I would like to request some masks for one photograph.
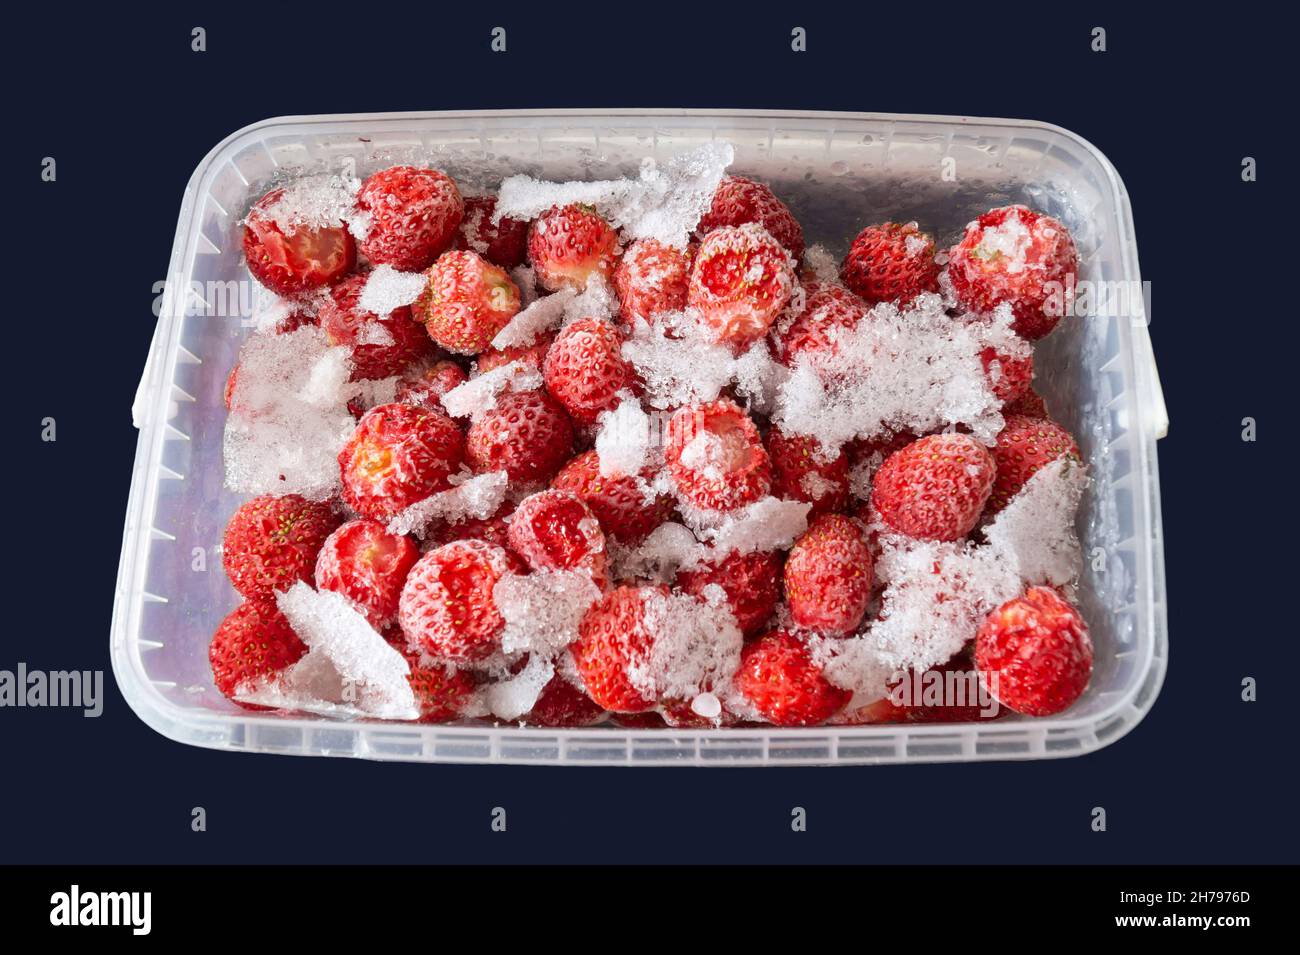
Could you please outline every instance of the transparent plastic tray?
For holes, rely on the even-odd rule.
[[[183,197],[168,274],[174,290],[198,283],[194,292],[165,300],[133,410],[139,435],[112,621],[110,655],[124,698],[146,723],[171,739],[216,749],[422,761],[621,765],[784,765],[985,760],[1078,755],[1106,745],[1132,729],[1152,705],[1166,672],[1167,628],[1156,442],[1168,426],[1147,328],[1141,316],[1067,319],[1037,350],[1038,383],[1056,417],[1075,434],[1095,480],[1078,519],[1086,557],[1080,600],[1096,646],[1096,669],[1087,693],[1066,713],[1047,719],[1010,718],[983,724],[693,730],[582,729],[349,722],[248,712],[223,699],[213,685],[206,656],[210,635],[238,599],[222,571],[218,547],[226,520],[240,500],[222,487],[223,386],[248,328],[237,319],[205,317],[202,297],[244,278],[236,222],[273,179],[291,172],[350,170],[361,176],[395,162],[420,161],[444,169],[472,190],[494,188],[505,175],[523,171],[553,179],[605,178],[633,173],[646,155],[662,160],[707,140],[727,140],[737,151],[732,171],[766,180],[793,209],[812,242],[824,242],[838,257],[863,224],[916,219],[947,245],[968,221],[992,206],[1021,201],[1065,221],[1079,243],[1082,280],[1135,283],[1140,279],[1130,203],[1116,171],[1099,151],[1069,131],[1034,121],[849,113],[629,109],[410,113],[275,118],[249,126],[218,144],[196,168]]]

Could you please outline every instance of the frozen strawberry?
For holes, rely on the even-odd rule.
[[[552,480],[551,487],[574,493],[591,509],[608,535],[625,544],[639,543],[654,529],[671,518],[674,508],[671,497],[649,491],[648,485],[630,476],[605,477],[600,474],[598,452],[588,451],[573,458]],[[641,477],[646,480],[654,475],[648,468]]]
[[[398,402],[445,414],[441,401],[443,395],[466,382],[468,378],[463,368],[454,361],[445,359],[434,362],[426,362],[408,368],[398,384],[394,400]]]
[[[792,365],[803,354],[833,354],[837,351],[832,338],[856,327],[867,313],[867,306],[860,298],[843,286],[831,283],[810,282],[805,287],[805,305],[799,315],[788,326],[778,326],[772,333],[772,344],[777,358],[785,364]]]
[[[394,403],[376,406],[364,415],[338,457],[342,477],[344,500],[362,516],[385,521],[411,505],[451,486],[448,478],[459,470],[465,459],[465,437],[452,420],[443,414],[405,404]]]
[[[456,719],[464,710],[476,688],[471,671],[448,667],[431,659],[420,651],[412,651],[399,640],[393,644],[404,655],[409,667],[407,678],[420,713],[419,721],[424,723],[445,722]]]
[[[364,518],[345,523],[327,538],[318,555],[315,567],[315,581],[318,590],[328,590],[342,594],[357,606],[376,630],[383,630],[396,620],[399,597],[408,572],[420,556],[417,546],[407,537],[389,533],[384,524]]]
[[[288,621],[273,603],[249,601],[240,605],[224,619],[215,632],[209,647],[209,659],[216,687],[225,696],[232,699],[237,691],[250,688],[263,681],[273,679],[304,656],[308,649],[291,627]],[[262,707],[247,706],[254,710]]]
[[[511,483],[528,484],[547,481],[561,468],[572,452],[574,437],[573,427],[563,407],[543,389],[509,393],[499,396],[494,407],[482,414],[469,428],[466,449],[467,460],[477,473],[505,470]]]
[[[524,261],[528,230],[528,222],[503,216],[496,222],[492,222],[497,201],[494,196],[477,196],[464,198],[464,216],[460,224],[456,247],[475,252],[494,264],[506,269],[513,269]]]
[[[1034,365],[1032,352],[1020,357],[1015,357],[1000,353],[990,347],[981,351],[980,358],[995,397],[1004,404],[1014,402],[1028,391],[1032,382]]]
[[[564,407],[574,422],[581,425],[593,425],[602,411],[610,410],[618,404],[620,392],[631,387],[635,379],[634,368],[621,355],[622,336],[611,324],[595,319],[581,319],[566,326],[556,337],[546,356],[543,368],[546,388]]]
[[[318,554],[325,540],[339,525],[340,519],[328,503],[310,501],[298,495],[273,496],[267,495],[249,500],[240,506],[228,523],[223,538],[223,566],[236,590],[250,600],[269,600],[276,592],[286,590],[299,580],[310,582]]]
[[[639,239],[626,249],[614,274],[614,286],[618,295],[623,319],[629,323],[635,318],[649,319],[658,313],[682,311],[686,305],[691,263],[693,252],[676,248],[651,239]]]
[[[1046,419],[1050,417],[1043,398],[1030,386],[1019,397],[1009,401],[1003,406],[1002,412],[1004,416],[1017,415],[1033,418]]]
[[[362,185],[357,196],[357,208],[370,217],[367,236],[361,242],[361,251],[372,264],[386,264],[399,271],[416,272],[426,269],[453,243],[464,212],[463,201],[454,181],[438,170],[405,166],[395,166],[373,174]]]
[[[681,498],[696,509],[725,511],[745,506],[767,495],[771,486],[771,463],[754,423],[742,409],[726,398],[680,409],[669,420],[665,455],[668,471]]]
[[[610,722],[621,728],[628,728],[640,730],[652,730],[663,729],[668,725],[662,715],[656,710],[647,710],[633,713],[609,713]]]
[[[360,308],[359,299],[368,279],[368,274],[358,274],[334,285],[323,299],[318,312],[319,325],[326,332],[330,345],[348,345],[353,366],[352,380],[379,379],[401,374],[411,363],[431,355],[435,350],[424,329],[413,317],[409,307],[403,306],[382,317]]]
[[[513,513],[515,505],[507,500],[490,516],[482,519],[470,518],[452,523],[442,523],[427,534],[427,542],[433,546],[438,546],[458,540],[478,539],[503,548],[509,548],[508,536],[509,518]]]
[[[733,679],[733,686],[762,717],[779,726],[800,726],[821,724],[848,703],[852,694],[831,684],[814,661],[806,645],[800,637],[788,631],[774,631],[745,646],[742,651],[740,667]]]
[[[767,436],[766,444],[772,467],[772,494],[780,498],[807,502],[813,506],[808,515],[810,520],[820,515],[843,510],[847,505],[850,492],[848,458],[840,449],[829,455],[824,453],[817,438],[805,435],[787,435],[778,428],[772,427]]]
[[[800,627],[833,636],[843,636],[855,632],[862,621],[870,599],[873,576],[873,560],[862,529],[852,518],[836,514],[828,514],[814,520],[789,553],[784,570],[784,591],[793,621]]]
[[[519,290],[504,270],[471,251],[452,251],[443,254],[428,270],[428,289],[415,304],[417,318],[423,320],[429,337],[451,353],[469,355],[484,351],[497,334],[519,311],[521,302]]]
[[[570,492],[551,489],[531,495],[520,502],[509,522],[508,541],[511,548],[534,570],[586,570],[599,586],[605,582],[606,551],[604,534],[596,517],[578,497]]]
[[[700,597],[708,586],[716,585],[721,587],[738,626],[747,637],[761,632],[771,617],[780,596],[781,561],[776,553],[769,551],[744,553],[733,551],[720,559],[716,559],[692,569],[679,572],[676,579],[677,586],[685,593]]]
[[[527,723],[547,727],[578,727],[589,726],[599,722],[605,715],[605,710],[593,701],[580,689],[557,673],[543,689],[532,709],[522,720]]]
[[[922,438],[888,456],[873,478],[871,500],[880,516],[893,530],[913,538],[946,541],[961,539],[974,527],[993,488],[996,469],[993,456],[974,439],[964,434],[944,433]]]
[[[891,302],[906,305],[922,292],[937,292],[939,269],[935,259],[935,243],[929,235],[919,230],[916,223],[905,224],[886,223],[863,229],[855,239],[841,267],[841,277],[846,286],[868,303]]]
[[[581,290],[586,286],[590,277],[597,274],[610,279],[615,267],[618,254],[618,238],[612,227],[589,206],[572,204],[550,209],[531,224],[528,237],[528,256],[541,286],[551,292],[567,287]]]
[[[609,592],[591,606],[581,621],[578,638],[570,647],[571,655],[591,699],[605,709],[618,712],[638,712],[651,709],[655,704],[654,696],[635,685],[631,674],[634,669],[647,665],[655,638],[646,623],[646,599],[654,593],[667,593],[666,588],[622,586]]]
[[[989,502],[989,512],[996,512],[1006,505],[1040,468],[1062,456],[1080,457],[1078,446],[1068,431],[1049,419],[1007,414],[1003,430],[999,434],[992,452],[997,472]]]
[[[975,645],[975,663],[990,691],[997,700],[1014,711],[1032,716],[1048,716],[1065,710],[1081,696],[1089,681],[1093,662],[1093,648],[1086,624],[1076,608],[1047,587],[1030,587],[1023,596],[1012,599],[990,613],[979,629]]]
[[[964,308],[975,313],[988,313],[1004,302],[1012,308],[1015,332],[1032,341],[1049,334],[1067,311],[1073,295],[1078,267],[1077,251],[1068,230],[1057,220],[1017,204],[989,211],[967,226],[962,240],[950,253],[948,270],[957,299]]]
[[[479,353],[476,360],[477,372],[481,374],[515,361],[518,361],[540,372],[543,368],[546,356],[555,338],[555,332],[548,332],[543,334],[539,334],[531,344],[512,346],[502,349],[490,348]]]
[[[704,235],[724,226],[737,226],[752,223],[760,225],[789,251],[796,260],[801,259],[804,252],[804,238],[802,228],[788,208],[766,185],[738,176],[725,176],[712,198],[711,207],[700,220],[697,230],[698,234]]]
[[[524,569],[521,563],[501,548],[476,539],[451,542],[427,553],[411,569],[400,595],[398,619],[410,647],[422,650],[437,658],[463,663],[482,659],[500,648],[499,638],[505,623],[493,598],[493,586],[506,574]]]
[[[250,210],[245,220],[242,245],[249,272],[263,285],[279,295],[292,295],[324,286],[339,280],[355,268],[357,259],[355,240],[341,222],[325,227],[315,227],[302,223],[292,223],[282,209],[283,189],[275,189],[263,196]]]
[[[687,304],[699,312],[705,333],[712,342],[729,344],[735,351],[741,351],[764,336],[789,302],[796,285],[793,260],[785,248],[759,225],[749,224],[736,227],[724,226],[709,233],[701,243],[692,267]]]

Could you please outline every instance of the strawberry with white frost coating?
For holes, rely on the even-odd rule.
[[[751,223],[739,226],[726,226],[709,233],[700,243],[692,268],[686,304],[699,313],[703,331],[710,342],[728,345],[738,353],[763,337],[789,303],[798,285],[793,258],[762,226]]]
[[[957,299],[964,308],[975,313],[990,313],[998,304],[1009,304],[1015,317],[1015,331],[1027,340],[1038,340],[1052,331],[1071,305],[1078,272],[1078,253],[1069,231],[1057,220],[1019,204],[988,211],[966,227],[962,240],[950,252],[948,270]]]

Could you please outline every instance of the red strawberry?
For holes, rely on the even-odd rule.
[[[712,402],[679,409],[669,421],[665,454],[668,470],[682,499],[698,509],[724,511],[745,506],[767,495],[771,486],[771,464],[754,423],[742,409],[726,398]]]
[[[1063,455],[1068,455],[1078,459],[1080,455],[1077,444],[1069,432],[1051,420],[1015,415],[1006,415],[1004,429],[999,434],[992,452],[997,472],[989,502],[989,512],[996,512],[1007,504],[1039,469]]]
[[[443,254],[428,270],[428,289],[416,303],[417,317],[423,319],[429,337],[452,353],[469,355],[482,351],[520,309],[520,292],[506,272],[475,253],[468,251],[452,251]]]
[[[223,537],[223,565],[233,585],[245,597],[251,600],[269,600],[278,591],[288,590],[298,580],[310,582],[318,553],[327,537],[339,526],[340,519],[328,503],[309,501],[299,495],[273,496],[268,495],[255,498],[242,504],[229,521]]]
[[[541,372],[546,356],[555,337],[555,332],[548,332],[537,336],[532,344],[513,346],[502,349],[491,348],[479,353],[476,360],[478,373],[482,374],[515,361],[519,361]]]
[[[533,222],[528,234],[528,255],[541,286],[553,292],[566,287],[583,289],[592,275],[597,274],[609,279],[614,270],[618,252],[618,238],[613,228],[590,207],[578,204],[572,204],[562,207],[553,207]]]
[[[425,363],[408,369],[398,385],[395,396],[397,402],[445,414],[441,401],[442,396],[468,380],[464,369],[454,361],[444,359],[433,363]]]
[[[498,397],[495,406],[481,415],[469,428],[466,450],[469,463],[477,473],[505,470],[511,483],[531,483],[548,481],[571,455],[574,439],[573,427],[562,406],[545,391],[539,390],[507,393]]]
[[[209,646],[209,659],[216,687],[225,696],[232,699],[237,691],[261,680],[274,677],[303,657],[308,650],[281,612],[272,604],[250,600],[242,604],[227,616],[218,627]],[[262,708],[241,703],[252,710]]]
[[[304,225],[278,224],[275,219],[284,189],[275,189],[263,196],[250,210],[246,218],[242,245],[249,271],[262,284],[279,295],[292,295],[327,285],[340,279],[355,268],[357,259],[355,240],[342,224],[321,228]]]
[[[656,704],[654,698],[635,686],[629,673],[633,667],[644,665],[650,655],[654,639],[645,622],[645,599],[653,593],[667,593],[666,588],[621,586],[606,594],[589,608],[580,625],[578,638],[569,649],[591,700],[608,710],[622,712],[638,712],[650,709]]]
[[[688,306],[698,310],[709,341],[729,344],[735,351],[741,351],[764,336],[788,303],[796,285],[793,260],[783,246],[760,226],[749,224],[736,227],[725,226],[709,233],[702,241],[693,264],[688,294]]]
[[[746,636],[753,636],[765,627],[776,607],[780,594],[781,561],[776,553],[768,551],[745,553],[733,551],[720,559],[711,561],[696,568],[679,572],[676,579],[677,584],[683,592],[701,598],[705,588],[711,585],[719,585],[726,595],[728,604],[739,627]]]
[[[350,346],[353,365],[352,380],[379,379],[400,374],[411,363],[434,352],[434,348],[422,326],[414,320],[410,308],[403,305],[382,318],[359,307],[360,297],[368,279],[367,273],[351,277],[330,288],[318,311],[319,324],[326,333],[330,344]]]
[[[1003,407],[1002,412],[1004,416],[1017,415],[1034,418],[1045,419],[1050,417],[1043,398],[1030,387],[1017,398],[1007,402]]]
[[[472,674],[467,670],[450,668],[429,659],[419,652],[414,652],[395,640],[394,645],[404,656],[410,669],[407,678],[420,712],[419,723],[445,722],[456,719],[461,713],[476,687]]]
[[[384,524],[365,518],[344,523],[326,539],[317,558],[315,569],[315,581],[318,589],[338,592],[356,604],[376,630],[383,630],[396,620],[400,593],[408,573],[419,557],[419,550],[410,538],[389,533]]]
[[[829,514],[815,519],[790,551],[784,570],[784,590],[792,618],[798,626],[828,635],[841,636],[854,632],[862,622],[871,594],[873,562],[862,528],[850,518],[836,514]]]
[[[852,694],[831,684],[814,661],[804,642],[794,633],[778,629],[743,647],[740,666],[733,680],[733,686],[765,719],[778,726],[816,725],[824,722],[849,701]]]
[[[338,457],[343,483],[343,497],[360,515],[386,521],[414,503],[450,487],[449,477],[460,469],[465,457],[465,437],[452,420],[443,414],[404,404],[394,403],[376,406],[364,415]]]
[[[427,553],[411,569],[400,595],[398,620],[409,644],[439,658],[459,662],[480,660],[499,648],[499,638],[505,623],[493,598],[493,586],[506,574],[523,569],[522,564],[503,549],[479,540],[463,540],[449,543]]]
[[[593,425],[602,411],[610,410],[619,403],[619,392],[632,387],[636,373],[621,353],[622,337],[610,324],[596,319],[582,319],[567,326],[557,335],[546,356],[543,368],[547,390],[562,404],[574,422],[583,425]]]
[[[463,201],[455,183],[441,171],[407,166],[395,166],[373,174],[362,185],[357,196],[357,207],[370,216],[369,229],[360,250],[374,264],[386,264],[400,271],[417,272],[425,269],[452,244],[464,212]]]
[[[906,305],[922,292],[937,292],[939,268],[935,261],[935,246],[932,238],[919,230],[915,222],[906,224],[886,223],[864,228],[855,239],[841,267],[841,276],[846,286],[868,303],[891,302]]]
[[[604,717],[606,711],[593,701],[580,689],[557,673],[543,689],[532,709],[522,720],[527,723],[547,727],[581,727],[593,725]]]
[[[464,199],[465,212],[459,228],[456,247],[476,252],[492,263],[506,269],[513,269],[523,262],[527,238],[528,222],[503,216],[497,223],[492,221],[497,201],[494,196],[475,196]]]
[[[796,260],[801,259],[804,252],[804,238],[802,228],[788,208],[766,185],[738,176],[725,176],[714,195],[710,208],[700,220],[697,230],[698,234],[703,235],[725,226],[739,226],[750,222],[760,225],[789,251]]]
[[[427,538],[432,545],[437,546],[459,540],[478,539],[505,549],[509,548],[508,537],[508,519],[514,511],[514,504],[506,500],[489,518],[479,519],[471,518],[452,523],[440,524]]]
[[[893,530],[914,538],[947,541],[961,539],[974,527],[993,487],[996,470],[993,455],[967,434],[945,433],[923,437],[889,456],[874,475],[871,500],[881,517]]]
[[[981,351],[980,358],[995,397],[1004,404],[1014,402],[1028,391],[1032,383],[1034,363],[1032,352],[1022,357],[1013,357],[1000,353],[990,347]]]
[[[639,543],[654,529],[668,520],[673,512],[672,499],[665,495],[652,495],[648,499],[642,486],[631,476],[604,477],[600,474],[598,452],[588,451],[573,458],[552,480],[551,487],[574,493],[591,509],[608,535],[626,544]],[[652,477],[648,468],[642,477]]]
[[[950,253],[949,272],[958,301],[969,311],[986,314],[1002,303],[1009,304],[1014,315],[1014,330],[1023,337],[1035,341],[1051,332],[1066,310],[1073,293],[1078,267],[1076,247],[1066,228],[1059,221],[1018,204],[991,210],[968,225],[961,241]]]
[[[1093,650],[1087,627],[1078,610],[1048,587],[1030,587],[1023,596],[1012,599],[990,613],[978,631],[975,648],[976,665],[993,695],[1003,704],[1017,712],[1032,716],[1048,716],[1065,710],[1082,695],[1092,672]]]
[[[805,287],[805,309],[787,326],[773,330],[772,341],[776,355],[784,364],[793,365],[799,356],[805,353],[822,353],[833,354],[836,350],[831,338],[840,330],[848,331],[856,327],[867,313],[867,305],[848,289],[837,284],[810,282]]]
[[[828,513],[842,510],[847,506],[850,488],[847,455],[838,450],[827,460],[822,459],[820,442],[814,437],[803,435],[786,435],[774,426],[768,433],[766,443],[773,471],[772,494],[778,498],[808,502],[813,506],[808,515],[810,519]]]
[[[692,251],[678,249],[651,239],[642,239],[632,243],[624,253],[614,276],[614,285],[620,301],[622,318],[629,323],[636,317],[648,319],[659,313],[681,311],[686,307]]]
[[[575,495],[570,492],[552,489],[533,494],[519,503],[508,525],[508,541],[511,548],[534,570],[559,570],[586,569],[599,586],[604,583],[606,559],[604,535],[598,521],[589,508]]]

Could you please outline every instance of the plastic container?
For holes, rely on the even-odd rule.
[[[1168,425],[1143,314],[1067,319],[1037,350],[1039,385],[1062,421],[1076,436],[1095,479],[1078,518],[1085,556],[1081,603],[1096,645],[1096,671],[1084,697],[1060,717],[963,724],[687,731],[597,727],[584,730],[334,721],[247,712],[224,700],[213,686],[205,652],[211,633],[237,600],[221,569],[218,547],[225,522],[240,500],[222,488],[223,386],[247,329],[238,319],[204,317],[205,302],[247,276],[240,259],[237,220],[277,175],[349,168],[362,177],[383,166],[414,159],[439,166],[473,189],[494,187],[505,175],[522,171],[554,179],[605,178],[633,173],[645,155],[661,160],[706,140],[727,139],[737,150],[733,171],[766,180],[791,205],[812,242],[823,242],[839,257],[859,227],[871,222],[918,220],[947,245],[968,221],[992,206],[1021,201],[1063,220],[1080,248],[1081,280],[1139,283],[1131,205],[1108,159],[1073,133],[1040,122],[882,114],[638,109],[384,114],[277,118],[246,127],[215,147],[196,169],[183,196],[169,272],[172,289],[197,287],[164,303],[133,411],[140,433],[126,520],[111,636],[113,670],[125,699],[146,723],[173,740],[220,749],[426,761],[620,765],[771,765],[986,760],[1074,755],[1100,748],[1128,732],[1151,707],[1163,680],[1168,652],[1156,442]]]

